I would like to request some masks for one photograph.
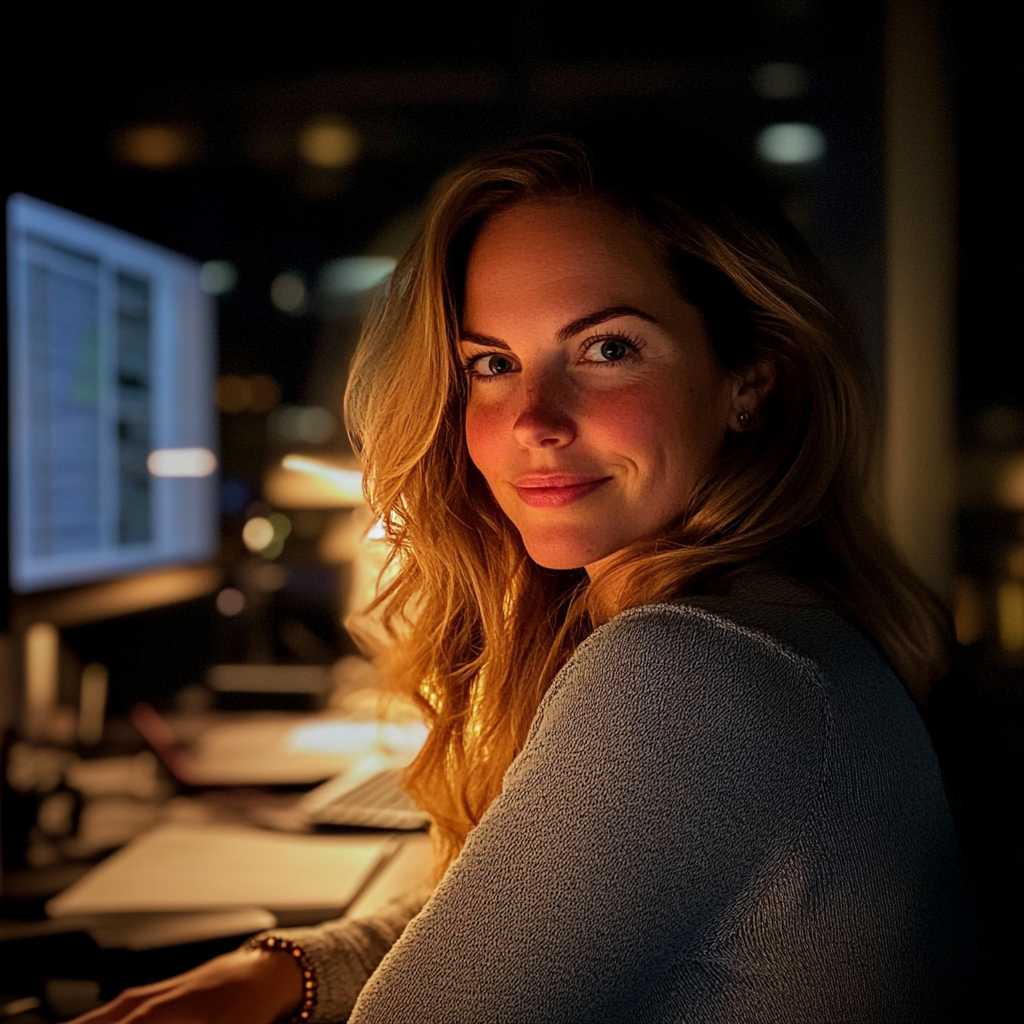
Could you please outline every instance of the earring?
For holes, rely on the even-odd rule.
[[[746,431],[750,424],[750,414],[747,410],[742,410],[738,413],[737,417],[739,425],[741,431]]]

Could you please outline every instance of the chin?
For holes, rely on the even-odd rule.
[[[539,554],[535,554],[527,550],[532,561],[544,568],[554,570],[570,570],[583,568],[587,563],[577,558],[572,558],[567,556],[561,557],[549,553]]]
[[[618,547],[581,544],[577,541],[573,543],[552,543],[551,538],[532,540],[524,536],[524,544],[531,559],[538,565],[544,568],[556,570],[567,570],[580,569],[613,553]]]

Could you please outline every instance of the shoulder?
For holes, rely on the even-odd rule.
[[[734,602],[725,602],[722,607],[712,610],[692,604],[671,602],[646,605],[625,610],[590,635],[574,653],[577,660],[620,658],[627,653],[636,656],[645,649],[660,655],[686,654],[692,657],[715,658],[718,654],[782,662],[800,671],[813,671],[813,663],[794,648],[765,630],[743,623],[740,616],[730,614]]]
[[[767,757],[776,757],[781,744],[805,747],[804,758],[816,759],[827,725],[820,670],[813,660],[767,633],[705,609],[676,604],[654,604],[627,610],[591,634],[561,670],[538,709],[526,747],[533,755],[547,756],[556,750],[561,759],[569,749],[586,749],[599,760],[652,758],[661,764],[666,756],[691,759],[697,751],[709,752],[717,763],[723,750],[763,748]]]
[[[615,674],[658,682],[673,678],[727,686],[755,679],[762,693],[775,682],[791,690],[795,686],[826,692],[831,696],[872,691],[877,698],[900,701],[907,695],[885,660],[865,636],[805,587],[777,571],[753,567],[733,580],[728,594],[645,605],[626,610],[595,631],[580,645],[556,682],[565,687],[583,675],[592,680]]]
[[[733,698],[756,681],[761,692],[770,681],[812,690],[821,685],[821,671],[816,661],[768,631],[744,623],[724,613],[684,604],[662,603],[628,609],[592,633],[575,652],[553,684],[554,694],[566,694],[582,686],[596,698],[605,686],[613,689],[619,700],[634,700],[644,694],[655,695],[670,687],[681,697],[683,691],[707,697],[733,690]]]
[[[637,833],[673,822],[687,835],[694,822],[715,817],[727,805],[734,820],[756,829],[765,807],[773,808],[773,828],[798,829],[819,787],[833,728],[832,716],[815,663],[768,634],[699,608],[660,603],[628,610],[592,633],[557,676],[537,712],[523,748],[506,773],[501,807],[537,814],[537,801],[570,808],[573,819],[593,815],[614,832],[625,827]]]

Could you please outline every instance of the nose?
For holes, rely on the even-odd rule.
[[[548,448],[561,447],[572,443],[576,436],[576,427],[571,407],[571,399],[567,388],[554,379],[554,374],[547,373],[523,381],[522,404],[513,427],[513,434],[518,443],[528,448]]]

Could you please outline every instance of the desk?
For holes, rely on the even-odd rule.
[[[68,887],[86,867],[71,861],[34,874],[36,879],[51,875],[49,888],[13,907],[8,890],[0,907],[0,1008],[8,997],[43,997],[47,980],[63,978],[97,981],[105,999],[127,986],[154,981],[183,971],[236,946],[251,933],[274,925],[255,897],[232,923],[220,920],[204,931],[194,929],[186,943],[180,930],[175,944],[154,946],[153,936],[134,951],[118,947],[118,927],[101,929],[96,917],[44,920],[43,901]],[[132,729],[131,741],[115,756],[85,762],[59,750],[22,749],[21,754],[60,757],[54,778],[66,780],[65,797],[78,792],[81,800],[126,801],[149,814],[142,826],[171,822],[193,826],[251,827],[254,821],[285,827],[298,792],[254,789],[252,776],[219,780],[248,782],[243,788],[212,790],[173,797],[175,789],[161,772],[152,754],[138,749],[139,740]],[[368,719],[347,721],[336,716],[263,715],[202,716],[172,725],[194,726],[195,736],[177,736],[176,741],[193,740],[192,755],[208,754],[206,768],[225,764],[237,771],[248,764],[280,772],[282,760],[300,762],[342,746],[352,751],[334,756],[329,766],[317,766],[310,778],[320,777],[377,748],[381,726]],[[311,906],[308,896],[301,909],[274,913],[279,926],[312,924],[340,916],[345,911],[356,916],[369,913],[406,889],[419,888],[431,873],[430,842],[424,833],[393,833],[396,851],[357,891],[326,885],[340,902]],[[26,829],[35,820],[40,798],[29,784],[22,796]],[[65,857],[91,857],[93,848],[76,833],[74,847],[62,839]],[[406,723],[390,723],[386,739],[405,741],[411,755],[417,736],[403,733]],[[264,848],[279,833],[258,830]],[[353,844],[371,834],[366,829],[351,832]],[[208,736],[208,749],[194,743],[201,736]],[[36,764],[28,755],[24,769]],[[276,729],[276,743],[266,731]],[[125,834],[107,845],[126,841]],[[100,837],[110,839],[109,828]]]
[[[0,922],[0,992],[10,997],[45,999],[49,981],[51,1000],[59,990],[53,987],[53,979],[73,979],[97,982],[102,999],[110,998],[125,987],[152,982],[189,969],[206,960],[236,947],[252,932],[243,932],[208,940],[134,952],[124,949],[101,949],[87,931],[89,919]],[[346,910],[344,916],[362,916],[373,913],[402,892],[419,887],[431,877],[432,855],[430,839],[425,833],[395,833],[396,852],[372,875]],[[326,910],[318,917],[315,913],[278,915],[280,925],[311,923],[338,915]],[[13,1019],[19,1024],[62,1019],[43,1007],[33,1016],[23,1015]],[[65,994],[74,995],[74,989],[65,988]],[[78,989],[87,997],[89,988]]]

